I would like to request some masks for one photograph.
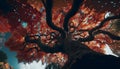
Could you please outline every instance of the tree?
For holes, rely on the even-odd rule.
[[[7,58],[7,56],[4,52],[0,50],[0,62],[6,62]]]
[[[62,60],[68,61],[63,64],[63,69],[70,69],[75,66],[73,65],[81,61],[82,61],[81,64],[85,65],[84,61],[87,62],[87,60],[90,61],[95,55],[95,59],[106,59],[111,58],[111,56],[106,56],[102,53],[104,53],[103,47],[104,48],[107,42],[109,44],[111,43],[116,40],[116,41],[120,41],[120,37],[114,34],[112,34],[107,30],[111,22],[110,23],[111,20],[120,19],[120,13],[117,11],[120,11],[119,7],[119,2],[113,1],[116,5],[117,7],[113,8],[116,10],[112,11],[110,9],[114,7],[104,8],[103,7],[104,1],[77,0],[73,0],[72,4],[67,3],[69,7],[60,9],[59,8],[57,12],[56,9],[52,9],[53,7],[53,0],[41,0],[43,5],[44,5],[45,10],[42,11],[44,12],[39,12],[34,8],[28,2],[19,0],[10,0],[12,1],[7,0],[8,4],[5,5],[10,6],[10,9],[6,10],[2,7],[1,10],[2,15],[0,16],[3,18],[7,19],[9,24],[10,28],[9,28],[12,35],[6,43],[6,47],[7,46],[12,50],[17,51],[18,55],[17,56],[20,62],[21,61],[26,62],[30,62],[34,60],[38,60],[44,57],[48,59],[50,55],[52,57],[51,59],[52,61],[56,60],[55,62],[59,61],[55,59],[52,60],[53,57],[54,56],[58,58],[56,59],[60,59],[58,57],[64,57],[66,58]],[[104,19],[104,16],[106,12],[106,10],[114,13],[118,12],[114,16],[108,17]],[[99,12],[98,10],[93,3],[101,3],[97,5],[99,6],[97,7],[101,7]],[[116,61],[120,62],[118,58],[112,57],[116,59],[112,61],[116,65]],[[48,57],[44,55],[46,55],[47,53],[60,54],[59,56],[55,55],[48,54],[49,55]],[[6,12],[8,13],[3,13],[3,11],[8,11]],[[86,59],[86,57],[89,57],[90,59]],[[106,3],[110,1],[106,0]],[[113,5],[112,3],[109,5]],[[103,63],[105,62],[101,62],[99,63]],[[87,3],[92,3],[90,4]],[[101,58],[98,57],[103,57]],[[72,64],[73,66],[71,67]]]
[[[48,65],[47,64],[46,69],[60,69],[60,68],[59,64],[52,63]]]

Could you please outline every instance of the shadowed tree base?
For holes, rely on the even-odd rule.
[[[83,44],[80,44],[80,43],[76,41],[77,42],[71,42],[67,45],[69,45],[69,49],[70,49],[72,50],[67,50],[68,53],[67,53],[69,57],[68,61],[62,69],[89,69],[87,68],[92,69],[99,69],[104,68],[102,69],[107,68],[111,68],[115,69],[113,68],[117,69],[118,68],[119,69],[120,67],[120,58],[118,57],[113,56],[109,55],[105,55],[101,53],[96,52],[92,50],[88,47]]]
[[[96,54],[96,55],[92,53],[93,54],[88,54],[84,55],[82,59],[77,59],[75,63],[72,65],[71,64],[71,68],[68,69],[120,69],[120,58],[114,57],[115,56],[106,55],[102,55]]]

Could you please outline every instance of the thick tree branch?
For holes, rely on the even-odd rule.
[[[88,31],[89,35],[88,37],[83,38],[79,38],[78,41],[83,42],[91,41],[94,40],[94,36],[91,31]]]
[[[47,53],[53,53],[60,52],[64,52],[63,49],[63,45],[60,45],[56,44],[52,47],[46,45],[41,43],[40,36],[38,35],[30,36],[26,35],[25,40],[26,43],[35,43],[41,48],[39,49]],[[34,37],[36,36],[40,37],[36,39],[31,39],[31,37]]]
[[[106,34],[111,38],[115,40],[120,40],[120,37],[118,36],[116,36],[112,34],[111,33],[106,31],[98,30],[99,29],[102,27],[103,27],[103,26],[107,21],[115,19],[120,19],[120,15],[116,15],[116,16],[109,17],[103,20],[99,25],[92,29],[93,30],[87,31],[89,32],[89,36],[85,38],[79,38],[80,43],[81,42],[92,41],[93,40],[95,35],[101,33]],[[96,31],[97,30],[99,31]],[[97,32],[94,32],[95,31]]]
[[[82,4],[83,0],[73,0],[73,4],[72,7],[68,12],[65,17],[64,21],[63,25],[64,23],[63,28],[64,26],[64,30],[68,32],[68,25],[70,18],[74,16],[77,12],[79,10],[79,6]]]
[[[95,32],[94,35],[100,34],[100,33],[108,35],[111,39],[116,40],[120,40],[120,36],[115,36],[117,35],[112,34],[109,32],[101,30],[99,30]]]
[[[116,19],[120,19],[120,15],[115,15],[117,16],[112,16],[105,19],[97,26],[90,31],[93,32],[101,28],[101,26],[102,28],[104,24],[108,21]]]
[[[49,27],[50,27],[54,30],[58,31],[61,35],[61,36],[63,39],[66,38],[66,34],[64,30],[63,29],[56,26],[54,24],[52,21],[52,12],[53,0],[46,0],[46,20]]]
[[[41,0],[45,8],[46,8],[46,4],[44,0]]]

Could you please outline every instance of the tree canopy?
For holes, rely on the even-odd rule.
[[[120,9],[119,5],[120,1],[118,0],[69,0],[63,1],[65,5],[61,7],[55,7],[55,0],[39,0],[41,1],[35,0],[5,0],[1,0],[0,5],[0,32],[9,32],[11,33],[11,37],[6,41],[5,45],[10,48],[10,50],[16,51],[19,62],[31,62],[34,60],[39,61],[37,60],[42,60],[42,62],[44,62],[51,63],[51,62],[60,64],[62,66],[66,65],[67,68],[67,66],[71,66],[74,62],[76,60],[80,59],[84,59],[83,56],[87,54],[90,54],[99,56],[99,55],[104,57],[106,53],[105,47],[110,47],[112,43],[120,41],[120,37],[118,33],[116,36],[116,33],[112,33],[111,30],[113,30],[113,27],[109,27],[118,19],[120,19]],[[108,15],[106,16],[108,17],[105,16],[110,12],[112,13]],[[113,47],[119,46],[119,44],[118,43],[117,45]],[[5,5],[8,8],[4,8]],[[113,14],[112,16],[110,15]]]

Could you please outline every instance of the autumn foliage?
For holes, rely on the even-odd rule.
[[[14,8],[11,11],[6,14],[1,14],[0,19],[0,32],[5,32],[3,33],[10,32],[11,34],[10,38],[6,41],[5,45],[11,49],[9,50],[15,51],[17,52],[17,56],[20,62],[32,62],[33,60],[37,60],[37,61],[41,59],[44,63],[46,59],[47,62],[53,62],[60,63],[60,65],[64,65],[64,63],[68,60],[67,58],[67,54],[64,54],[60,52],[52,54],[50,53],[46,53],[40,49],[40,48],[37,44],[33,43],[28,43],[24,49],[25,42],[25,38],[26,34],[35,35],[40,35],[42,43],[48,45],[52,47],[54,45],[58,42],[58,40],[53,38],[58,38],[56,37],[61,35],[60,34],[58,31],[52,29],[47,25],[46,20],[46,15],[45,8],[41,2],[37,2],[37,0],[32,2],[30,1],[25,2],[20,0],[15,0],[17,1],[12,0],[14,1],[7,2]],[[115,15],[120,14],[120,8],[118,3],[120,3],[115,0],[116,6],[118,7],[112,8],[114,7],[112,3],[107,5],[104,6],[106,7],[100,7],[107,3],[106,1],[101,1],[101,3],[97,5],[98,1],[99,0],[90,1],[92,0],[84,0],[83,4],[80,6],[78,11],[74,16],[70,18],[69,23],[69,31],[72,35],[71,39],[75,40],[89,36],[89,34],[87,31],[90,30],[99,25],[101,21],[105,19],[105,14],[108,12],[110,12]],[[93,41],[83,42],[83,43],[93,50],[101,53],[105,53],[105,51],[104,49],[106,45],[112,43],[113,41],[110,37],[104,34],[98,34],[100,35],[96,35],[94,40]],[[72,3],[73,2],[65,2],[65,6],[58,8],[60,7],[54,7],[52,10],[52,19],[55,25],[59,27],[63,28],[63,23],[65,16],[70,9],[71,9]],[[109,26],[112,23],[109,21],[107,21],[101,29],[102,30],[108,30]],[[47,58],[52,58],[48,60]],[[87,30],[85,31],[81,31],[83,30]],[[37,47],[38,51],[36,49]],[[106,0],[108,1],[110,0]],[[100,12],[99,10],[100,8]]]

